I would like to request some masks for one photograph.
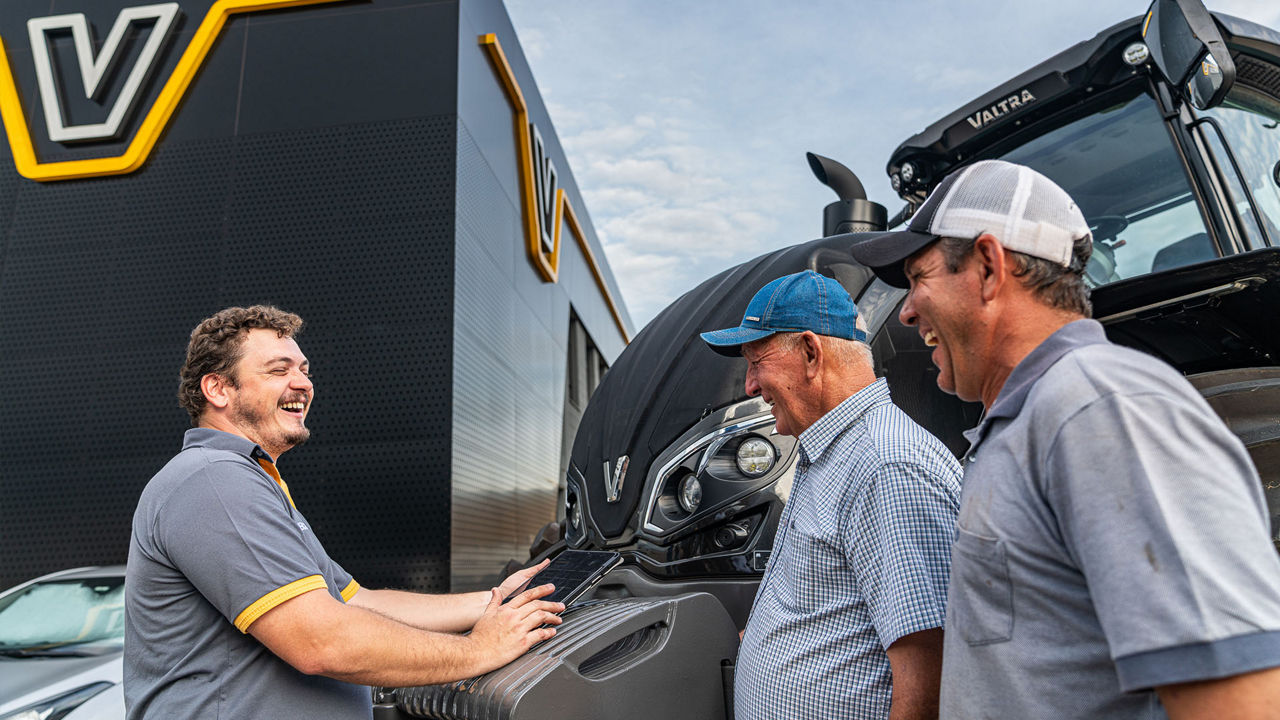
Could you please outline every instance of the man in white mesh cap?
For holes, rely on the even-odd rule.
[[[1032,169],[1000,161],[983,161],[963,168],[942,181],[904,230],[855,244],[852,254],[890,284],[910,289],[899,318],[917,329],[932,350],[940,388],[987,409],[978,427],[970,431],[945,626],[940,715],[946,718],[1048,718],[1277,717],[1280,709],[1280,561],[1269,539],[1269,517],[1256,472],[1245,449],[1180,373],[1148,355],[1110,343],[1092,314],[1083,272],[1091,250],[1091,232],[1081,212],[1062,189]]]

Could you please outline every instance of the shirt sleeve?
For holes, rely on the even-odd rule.
[[[329,571],[327,577],[332,578],[336,586],[340,591],[341,598],[344,602],[348,602],[361,587],[352,576],[342,567],[335,561],[328,559]]]
[[[1225,677],[1280,664],[1280,562],[1268,536],[1269,521],[1256,472],[1243,446],[1211,411],[1186,400],[1154,394],[1104,396],[1087,406],[1063,425],[1048,454],[1045,477],[1065,545],[1084,575],[1123,690],[1133,691],[1174,683]]]
[[[257,618],[278,605],[310,590],[327,589],[324,572],[281,496],[251,468],[220,461],[200,470],[168,498],[157,520],[156,536],[166,557],[224,617],[244,633]],[[350,576],[343,572],[343,580],[350,582]]]
[[[846,548],[859,589],[867,603],[873,624],[884,649],[908,634],[943,626],[951,550],[958,510],[956,501],[924,467],[910,463],[890,463],[882,466],[867,487],[852,500]]]

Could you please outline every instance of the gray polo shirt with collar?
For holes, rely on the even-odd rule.
[[[126,579],[126,628],[124,662],[124,692],[128,719],[300,718],[341,720],[372,717],[372,703],[368,688],[296,671],[246,632],[267,611],[304,592],[323,589],[344,602],[360,589],[351,576],[329,557],[284,488],[260,463],[273,461],[258,445],[240,436],[204,428],[187,430],[182,451],[152,478],[141,495],[133,521]]]
[[[1109,343],[1099,323],[1084,319],[1065,325],[1016,366],[981,425],[966,434],[972,444],[967,455],[948,601],[941,699],[942,718],[1162,718],[1166,716],[1153,688],[1172,683],[1224,677],[1280,665],[1280,561],[1269,539],[1269,518],[1257,474],[1244,447],[1182,376],[1156,358]]]

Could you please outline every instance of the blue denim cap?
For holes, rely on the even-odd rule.
[[[742,345],[782,332],[796,332],[811,331],[815,334],[866,342],[866,333],[856,327],[858,311],[849,294],[837,281],[810,270],[806,270],[773,280],[758,291],[748,305],[740,326],[700,334],[702,338],[717,354],[740,357]]]

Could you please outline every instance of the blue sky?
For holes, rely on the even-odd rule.
[[[820,236],[822,208],[836,196],[812,177],[803,154],[810,150],[843,162],[862,178],[871,199],[884,204],[892,216],[901,206],[883,171],[889,154],[899,143],[962,104],[1058,52],[1146,9],[1147,3],[1107,0],[1040,3],[1021,0],[829,1],[771,0],[504,0],[635,325],[639,329],[676,297],[717,272],[768,251]],[[1280,3],[1275,0],[1216,0],[1209,7],[1280,29]]]

